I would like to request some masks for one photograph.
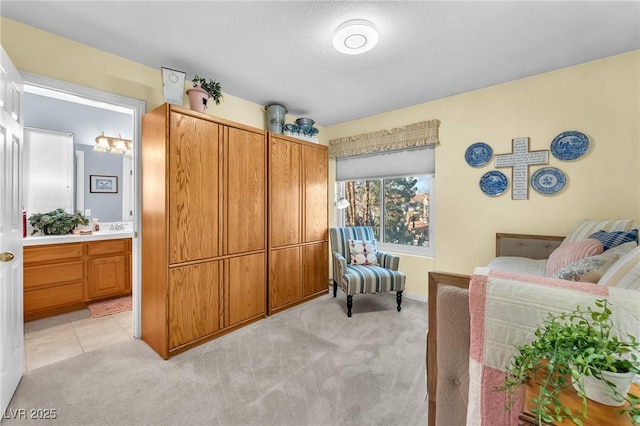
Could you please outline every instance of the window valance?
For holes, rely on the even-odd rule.
[[[390,150],[395,150],[416,147],[434,146],[439,144],[439,138],[438,133],[440,121],[436,119],[411,124],[389,130],[384,130],[352,136],[335,139],[329,141],[329,158],[336,158],[346,157]]]

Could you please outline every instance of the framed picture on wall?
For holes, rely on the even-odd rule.
[[[90,193],[117,193],[118,191],[117,176],[91,175],[90,176]]]

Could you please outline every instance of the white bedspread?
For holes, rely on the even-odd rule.
[[[569,312],[577,306],[592,306],[595,300],[608,299],[612,311],[613,333],[619,336],[633,335],[640,338],[640,292],[633,290],[528,275],[524,275],[478,267],[471,279],[469,292],[470,322],[469,396],[467,415],[467,426],[506,426],[518,424],[518,415],[524,401],[524,387],[516,392],[515,410],[505,411],[508,400],[507,392],[495,392],[496,387],[504,384],[505,371],[518,347],[531,341],[534,337],[536,327],[542,324],[548,313]]]
[[[505,271],[525,274],[539,276],[543,276],[545,275],[547,259],[533,259],[524,257],[510,256],[500,256],[502,257],[497,257],[490,261],[487,267],[488,269]]]

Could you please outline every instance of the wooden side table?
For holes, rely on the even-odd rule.
[[[582,419],[584,426],[630,426],[633,424],[627,415],[618,415],[618,412],[624,407],[612,407],[588,400],[587,419]],[[523,412],[519,416],[519,426],[538,426],[537,417],[530,412],[533,407],[532,398],[538,395],[539,389],[539,385],[534,383],[527,383],[526,387],[525,404]],[[577,393],[572,386],[569,386],[560,393],[560,399],[563,405],[568,406],[574,413],[582,411],[582,400],[577,395]],[[629,392],[635,395],[640,395],[640,385],[633,383]],[[571,420],[565,419],[560,425],[570,425],[575,426]],[[543,426],[548,425],[547,423],[542,423]]]

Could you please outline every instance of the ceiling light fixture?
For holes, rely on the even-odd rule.
[[[372,49],[377,43],[379,37],[374,25],[368,21],[360,19],[354,19],[341,24],[337,29],[333,39],[333,46],[340,52],[346,54],[359,54],[364,53]]]

